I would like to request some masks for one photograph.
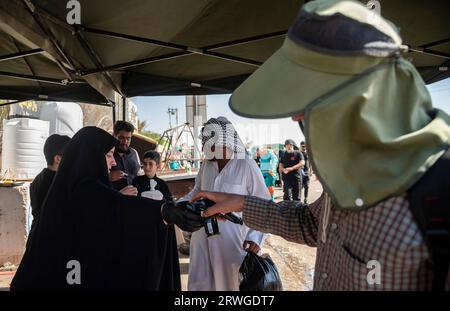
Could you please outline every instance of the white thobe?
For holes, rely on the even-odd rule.
[[[247,252],[243,248],[243,241],[248,240],[253,241],[261,247],[264,240],[265,234],[251,229],[244,225],[240,225],[227,221],[219,221],[219,228],[220,234],[208,238],[203,228],[193,233],[190,242],[190,262],[189,267],[188,290],[193,291],[206,291],[239,290],[239,269]],[[213,191],[255,196],[267,199],[271,198],[259,168],[253,159],[231,159],[219,173],[217,161],[204,161],[197,175],[194,189],[179,201],[190,200],[198,191]],[[236,213],[241,217],[243,213]]]

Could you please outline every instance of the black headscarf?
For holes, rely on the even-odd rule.
[[[69,180],[70,182],[66,184],[69,192],[75,188],[79,184],[88,180],[95,180],[109,186],[110,182],[106,163],[105,156],[118,142],[114,137],[102,129],[95,127],[83,127],[72,139],[71,143],[67,146],[56,178],[60,180]]]
[[[162,202],[138,197],[125,196],[111,188],[105,156],[116,144],[117,140],[101,129],[94,127],[85,127],[76,134],[66,148],[58,171],[42,208],[41,216],[31,237],[21,263],[11,285],[11,290],[42,289],[117,289],[180,290],[180,278],[177,253],[172,252],[177,248],[173,228],[168,229],[162,221],[160,210]],[[81,268],[81,284],[69,284],[66,277],[73,267],[66,265],[73,260],[79,261]],[[166,279],[170,274],[170,282]]]

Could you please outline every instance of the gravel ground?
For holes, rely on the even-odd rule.
[[[287,291],[305,291],[312,290],[313,284],[313,278],[316,255],[316,248],[309,247],[301,244],[290,242],[279,236],[270,234],[266,241],[262,252],[268,253],[272,258],[278,269],[283,283],[283,289]],[[314,201],[322,194],[322,187],[313,175],[308,197],[310,203]],[[276,188],[275,193],[275,201],[281,201],[283,196],[282,188]]]

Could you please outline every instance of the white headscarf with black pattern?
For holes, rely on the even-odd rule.
[[[210,118],[204,125],[202,129],[200,137],[205,150],[211,150],[212,145],[225,147],[232,152],[232,158],[244,159],[249,157],[248,153],[243,143],[234,127],[228,119],[222,116],[217,118]]]

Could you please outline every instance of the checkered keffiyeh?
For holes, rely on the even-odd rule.
[[[244,223],[253,229],[278,235],[290,241],[317,247],[317,255],[314,276],[314,290],[432,290],[432,271],[431,258],[421,233],[409,209],[409,202],[405,195],[387,199],[370,208],[359,211],[353,211],[335,208],[327,194],[323,194],[318,200],[308,206],[292,201],[277,203],[254,197],[246,197],[243,212]],[[373,270],[372,260],[379,263],[379,284],[368,281],[369,272]],[[447,277],[447,290],[450,289],[450,278]]]
[[[244,145],[237,132],[234,127],[228,119],[224,117],[220,117],[216,118],[212,118],[207,121],[202,129],[200,137],[202,141],[202,145],[206,148],[211,148],[213,145],[226,147],[228,149],[233,153],[233,157],[241,159],[248,157],[248,154]]]

